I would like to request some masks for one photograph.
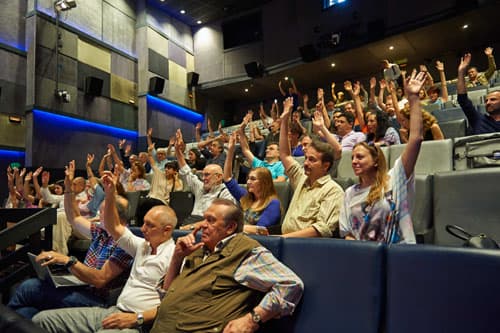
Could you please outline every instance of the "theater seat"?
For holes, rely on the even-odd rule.
[[[433,243],[433,211],[432,207],[433,203],[433,175],[415,175],[415,195],[411,213],[414,230],[418,243]]]
[[[422,143],[421,147],[415,168],[415,174],[432,174],[439,172],[449,171],[453,170],[453,143],[451,139],[447,139],[441,140],[426,141]],[[389,164],[391,168],[394,166],[396,160],[402,153],[407,144],[403,144],[401,145],[394,145],[389,147],[390,153],[390,160]]]
[[[446,121],[439,123],[439,125],[445,138],[450,139],[461,137],[465,136],[467,132],[467,123],[466,119],[457,119],[455,120]]]
[[[46,333],[45,330],[37,326],[30,320],[22,317],[4,305],[0,304],[0,332],[5,333]]]
[[[474,332],[489,333],[498,332],[500,325],[500,317],[497,312],[500,307],[500,284],[496,283],[496,277],[500,276],[500,251],[486,250],[479,250],[419,245],[401,245],[388,248],[387,253],[387,290],[386,333],[469,333]]]

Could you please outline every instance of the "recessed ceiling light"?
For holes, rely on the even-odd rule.
[[[244,91],[247,92],[250,90],[247,88],[245,88]]]
[[[462,27],[462,29],[468,29],[469,25],[468,24],[464,24]]]
[[[392,46],[389,46],[389,50],[394,50],[394,46],[390,45]]]
[[[288,80],[289,79],[287,75],[286,77],[285,75],[284,80]]]
[[[203,21],[199,20],[198,19],[197,24],[201,24],[202,22]]]
[[[180,10],[181,15],[182,14],[185,14],[187,12],[184,10]]]
[[[335,67],[337,65],[335,63],[331,63],[331,67]]]

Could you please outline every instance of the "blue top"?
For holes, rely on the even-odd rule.
[[[489,133],[500,132],[500,121],[496,121],[491,117],[476,110],[471,101],[467,96],[467,94],[458,94],[457,97],[459,104],[467,118],[472,131],[473,132],[469,134],[484,134]]]
[[[263,161],[255,157],[254,158],[252,162],[252,168],[263,167],[267,168],[271,172],[272,178],[273,180],[281,176],[285,177],[287,179],[289,178],[286,176],[284,167],[281,161],[278,161],[273,163],[269,163],[265,161]]]
[[[280,202],[278,199],[272,199],[269,203],[266,208],[259,212],[255,212],[250,208],[244,211],[244,220],[245,224],[248,224],[266,227],[279,224],[281,219]],[[225,182],[226,187],[235,199],[239,200],[248,193],[246,189],[240,186],[233,177],[229,182]]]

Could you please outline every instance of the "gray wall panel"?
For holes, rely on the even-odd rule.
[[[136,4],[135,5],[136,0],[104,0],[104,2],[108,4],[126,15],[132,18],[136,18],[135,8]]]
[[[77,114],[77,90],[76,86],[70,86],[62,83],[59,85],[59,89],[67,90],[71,95],[71,99],[70,103],[63,103],[58,100],[54,95],[55,87],[55,81],[36,75],[35,100],[35,105],[40,108],[50,110],[59,111],[70,114]]]
[[[26,69],[27,61],[26,57],[21,56],[17,54],[6,51],[7,50],[0,49],[0,79],[3,80],[12,82],[21,85],[25,85],[26,79]]]
[[[1,21],[0,30],[0,42],[5,43],[16,48],[25,49],[25,23],[24,16],[26,12],[26,6],[27,4],[25,0],[19,0],[15,1],[9,0],[0,0],[0,23]]]
[[[26,87],[23,85],[18,85],[14,83],[4,80],[0,80],[1,93],[0,98],[0,111],[3,113],[15,114],[24,116],[25,111],[26,91]]]
[[[111,100],[107,98],[101,97],[94,97],[85,95],[82,91],[78,91],[78,97],[77,104],[78,116],[88,120],[93,121],[105,123],[111,123]]]
[[[77,89],[84,91],[85,87],[85,83],[86,77],[92,76],[99,78],[103,80],[103,85],[101,95],[105,97],[110,97],[110,74],[100,70],[96,68],[86,64],[79,62],[77,66],[78,70],[78,76]]]
[[[151,49],[149,49],[149,71],[159,75],[166,79],[170,78],[169,77],[169,70],[168,59],[162,56],[156,52]]]
[[[179,65],[183,67],[186,67],[186,51],[181,48],[170,40],[168,41],[169,47],[168,45],[169,51],[169,59],[173,61]]]
[[[36,75],[42,76],[50,79],[55,81],[56,77],[56,57],[54,51],[41,46],[37,46],[36,65]],[[76,86],[77,82],[77,61],[61,54],[59,54],[59,65],[60,71],[59,82],[73,86]]]
[[[137,82],[137,62],[133,61],[118,54],[112,51],[111,56],[111,72],[117,75],[127,79],[131,81]]]
[[[17,147],[25,147],[25,141],[26,121],[23,119],[21,123],[17,124],[18,123],[11,123],[8,119],[8,115],[0,114],[0,143],[2,146]]]
[[[54,50],[56,45],[56,25],[42,18],[37,17],[37,31],[36,36],[37,40],[37,44],[41,45],[50,50]],[[77,44],[78,36],[75,34],[63,28],[60,28],[62,46],[59,51],[60,53],[68,56],[75,59],[77,58]]]
[[[122,103],[115,101],[111,101],[111,121],[114,125],[119,127],[124,128],[135,130],[137,129],[137,109],[132,105]]]
[[[135,54],[135,20],[131,18],[115,8],[106,3],[103,3],[102,13],[103,15],[103,30],[102,39],[103,41],[112,45],[118,49],[130,54]]]
[[[176,130],[180,128],[183,134],[184,139],[188,142],[192,141],[194,138],[194,125],[190,123],[174,117],[168,115],[159,111],[149,109],[147,114],[148,120],[148,127],[154,128],[153,129],[154,138],[155,137],[165,140],[169,140],[170,136],[175,135]]]

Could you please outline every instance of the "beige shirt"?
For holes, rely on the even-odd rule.
[[[305,229],[311,226],[315,228],[323,237],[332,237],[334,230],[338,228],[340,212],[343,205],[344,193],[341,187],[331,179],[330,175],[326,175],[318,179],[310,187],[306,183],[307,177],[304,173],[304,169],[296,160],[286,172],[293,189],[294,193],[282,225],[282,231],[284,234]]]

